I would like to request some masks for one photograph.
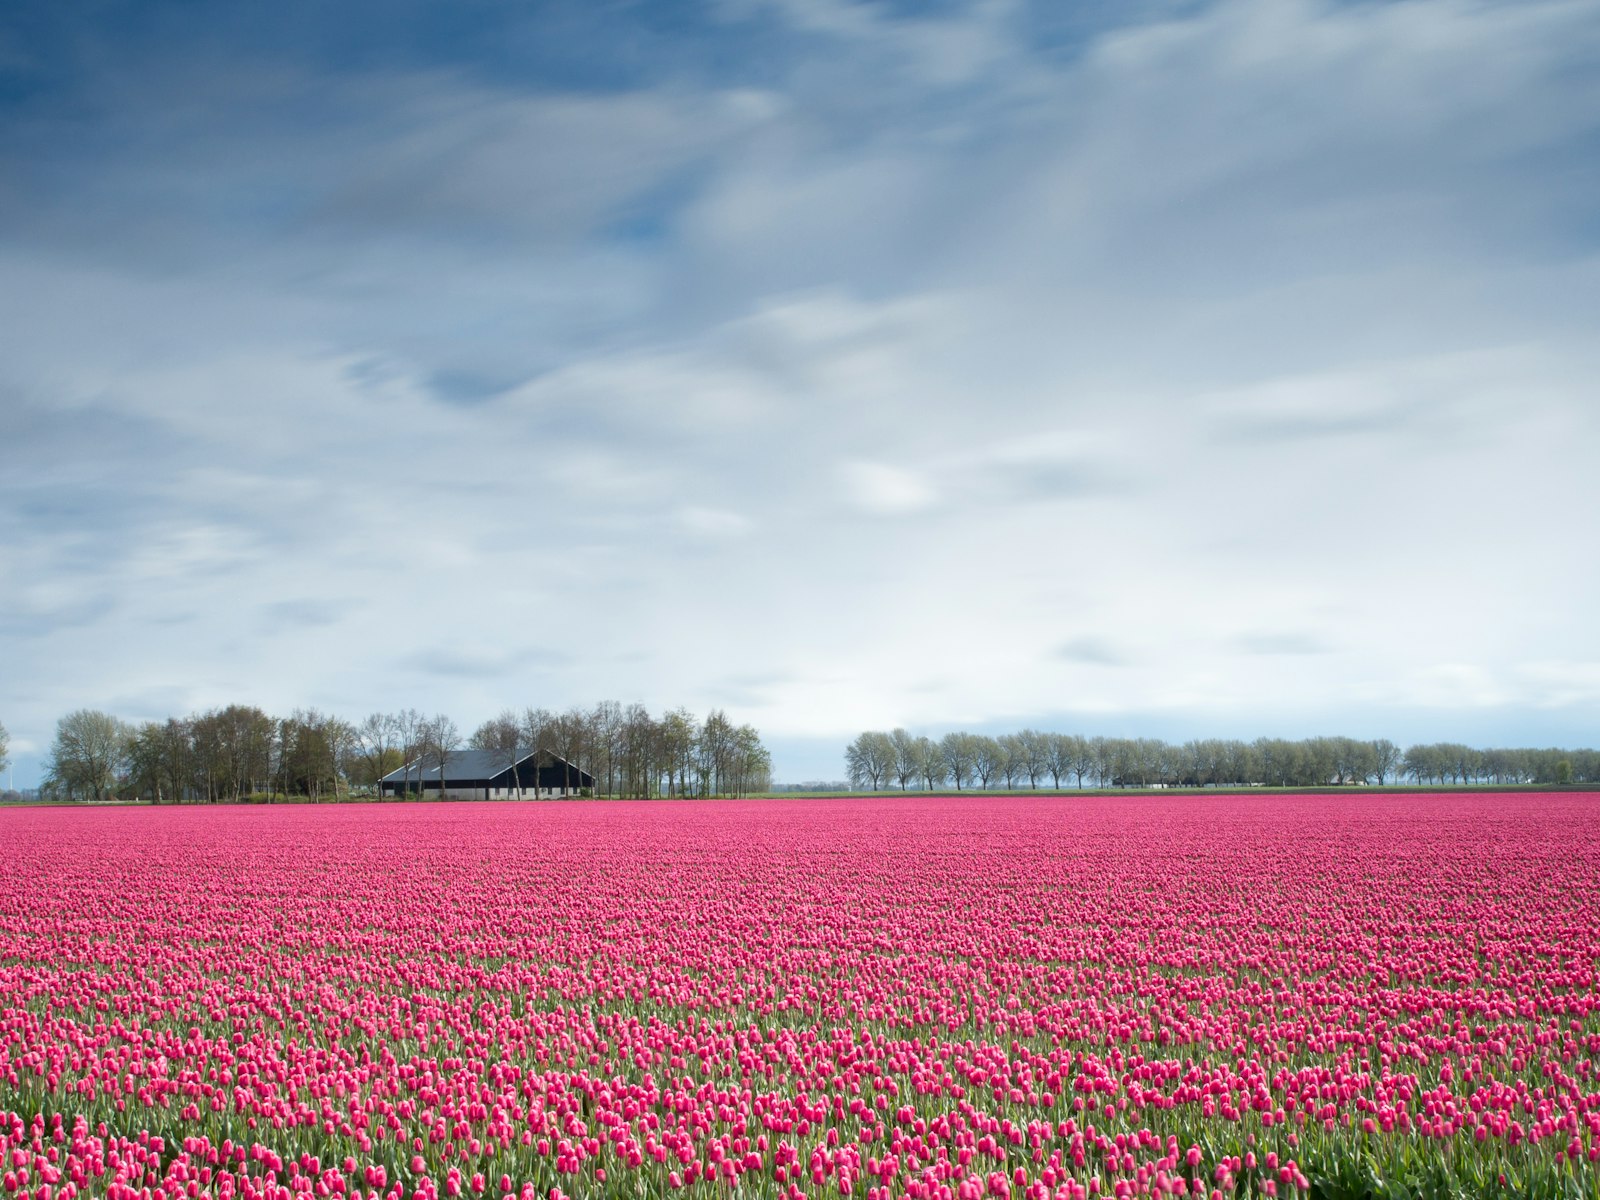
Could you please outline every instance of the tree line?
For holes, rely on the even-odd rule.
[[[1388,739],[1363,740],[1339,737],[1192,740],[1179,745],[1152,738],[1095,737],[1030,730],[996,736],[954,731],[936,739],[899,729],[861,733],[845,749],[845,765],[852,787],[864,789],[1017,788],[1107,787],[1310,786],[1387,783],[1408,777],[1418,784],[1515,784],[1600,782],[1600,750],[1478,749],[1454,743],[1416,745],[1404,750]]]
[[[448,715],[427,716],[414,709],[374,713],[356,723],[309,708],[276,718],[257,707],[235,704],[182,718],[130,723],[104,712],[83,709],[60,718],[46,763],[41,798],[74,801],[142,800],[158,803],[235,801],[276,796],[331,800],[375,791],[382,777],[396,771],[420,784],[423,772],[446,766],[463,748],[496,751],[511,761],[532,753],[556,755],[592,777],[598,794],[631,797],[744,795],[771,787],[771,757],[753,726],[735,724],[719,709],[700,719],[683,707],[654,718],[643,705],[605,701],[589,709],[575,707],[560,713],[537,707],[504,712],[479,726],[467,739]]]

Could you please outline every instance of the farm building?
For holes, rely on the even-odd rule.
[[[415,760],[381,778],[380,795],[422,794],[457,799],[545,798],[576,795],[596,785],[593,776],[552,752],[513,754],[494,751],[464,750],[448,754],[444,765],[442,789],[438,759],[431,754]]]

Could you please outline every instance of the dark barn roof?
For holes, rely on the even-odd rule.
[[[568,779],[574,788],[595,786],[593,777],[565,759],[548,751],[538,754],[528,753],[517,755],[499,751],[461,750],[449,754],[444,767],[444,787],[516,786],[512,781],[513,768],[523,779],[522,787],[532,787],[535,760],[540,760],[537,769],[540,787],[567,786]],[[439,786],[440,770],[432,755],[427,755],[385,775],[380,782],[398,787]]]

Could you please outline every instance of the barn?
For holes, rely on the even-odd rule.
[[[586,788],[592,793],[595,783],[593,776],[560,756],[547,751],[536,753],[513,753],[479,750],[460,750],[446,756],[442,781],[437,755],[426,755],[382,777],[379,794],[388,796],[419,795],[458,799],[545,798],[576,795]]]

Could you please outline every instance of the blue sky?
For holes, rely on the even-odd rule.
[[[6,5],[0,24],[0,719],[12,733],[19,783],[33,782],[58,715],[86,705],[142,720],[234,701],[362,714],[405,706],[449,712],[466,728],[503,707],[626,701],[723,707],[767,733],[782,780],[838,776],[842,742],[862,727],[1056,727],[1169,736],[1326,733],[1544,744],[1600,741],[1599,492],[1592,480],[1600,444],[1600,4],[1528,3],[851,4],[841,0],[722,0],[709,4],[418,3]]]

